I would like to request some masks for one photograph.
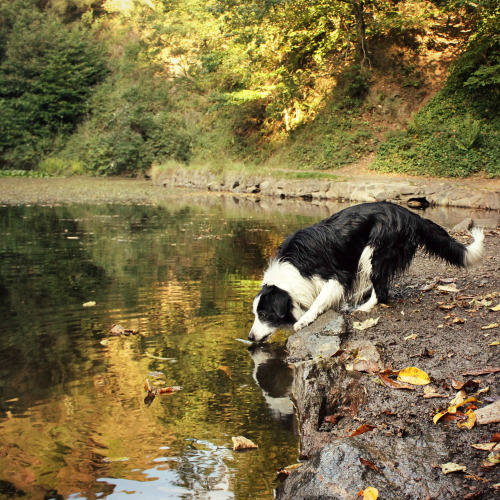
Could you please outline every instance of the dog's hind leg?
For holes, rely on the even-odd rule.
[[[318,316],[330,308],[338,306],[344,295],[344,289],[340,283],[335,279],[331,279],[326,282],[318,295],[309,309],[294,325],[294,330],[297,331],[315,321]]]

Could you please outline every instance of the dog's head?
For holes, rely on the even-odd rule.
[[[253,305],[253,310],[255,319],[248,338],[253,341],[258,342],[262,342],[268,338],[280,327],[292,324],[296,321],[292,313],[293,306],[291,297],[289,293],[273,285],[263,285],[261,290],[254,300]]]

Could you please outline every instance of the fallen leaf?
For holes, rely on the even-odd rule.
[[[460,389],[455,396],[450,402],[450,406],[458,405],[464,402],[467,398],[467,397],[466,393],[464,389]]]
[[[500,464],[500,444],[497,444],[490,453],[487,458],[483,462],[483,467],[491,467]]]
[[[448,474],[454,472],[458,472],[462,471],[464,472],[467,470],[466,466],[450,462],[449,463],[443,464],[441,465],[442,471],[444,474]]]
[[[472,429],[474,426],[476,422],[476,416],[473,410],[470,409],[466,411],[465,415],[467,418],[465,421],[461,422],[457,422],[457,426],[460,428]]]
[[[452,323],[457,324],[461,324],[465,323],[466,320],[458,317],[455,317],[452,321]]]
[[[391,379],[386,375],[379,373],[379,377],[382,382],[388,387],[395,389],[402,389],[415,390],[416,388],[415,386],[395,380]]]
[[[455,308],[457,306],[456,303],[446,304],[448,303],[439,303],[439,308],[445,310],[451,310]]]
[[[83,307],[92,307],[96,306],[96,302],[94,301],[89,301],[84,303],[83,302]]]
[[[328,423],[337,424],[339,416],[340,415],[327,415],[329,416],[325,416],[323,420]]]
[[[127,329],[120,325],[116,324],[114,324],[110,330],[110,334],[115,335],[123,335],[127,336],[131,334],[135,335],[136,333],[137,335],[138,331],[139,330]]]
[[[365,330],[374,326],[378,324],[380,317],[376,317],[378,318],[370,318],[362,322],[356,321],[353,322],[353,328],[359,330]]]
[[[382,471],[372,462],[368,460],[361,457],[360,458],[360,462],[364,465],[379,473],[382,473]]]
[[[437,286],[438,290],[444,293],[455,293],[460,291],[462,290],[457,289],[456,285],[455,284],[451,284],[449,285],[441,285]]]
[[[238,437],[233,437],[231,438],[233,443],[233,450],[235,451],[247,449],[254,449],[259,447],[250,440],[242,436],[236,436]]]
[[[491,441],[492,442],[500,442],[500,433],[496,433],[492,436]]]
[[[218,369],[226,374],[228,378],[231,378],[232,376],[231,370],[229,366],[221,365],[220,366],[219,364]]]
[[[439,282],[448,284],[453,283],[455,283],[456,279],[454,278],[441,278],[440,277]]]
[[[364,360],[364,359],[357,362],[353,365],[354,370],[362,372],[371,373],[376,373],[380,372],[380,368],[378,364],[373,361],[369,360]]]
[[[496,367],[488,366],[487,367],[483,369],[475,370],[463,373],[460,375],[467,376],[474,376],[490,374],[500,372],[500,367]]]
[[[493,403],[482,408],[476,411],[476,416],[478,425],[483,425],[491,423],[495,423],[500,422],[500,399]]]
[[[428,375],[423,371],[415,367],[409,367],[399,371],[399,372],[397,377],[399,381],[410,384],[415,385],[428,385],[431,381]]]
[[[428,385],[424,387],[424,392],[423,397],[426,398],[442,398],[447,396],[442,395],[437,392],[436,388],[435,388]]]
[[[473,444],[470,446],[479,450],[486,451],[492,451],[493,449],[497,444],[498,443],[492,442],[488,443],[485,443]]]
[[[291,465],[277,470],[277,475],[276,479],[282,482],[287,478],[292,471],[302,466],[304,464],[302,463],[297,463],[292,465]]]
[[[410,335],[409,335],[405,337],[404,336],[404,340],[412,340],[418,338],[418,335],[416,334],[412,334]]]
[[[499,304],[495,306],[490,308],[490,310],[496,312],[500,311],[500,302]]]
[[[453,415],[457,413],[457,409],[462,406],[468,403],[477,401],[478,400],[474,397],[465,398],[465,390],[461,390],[452,400],[449,405],[447,409],[439,412],[435,416],[434,414],[433,421],[436,425],[438,421],[446,415],[450,414]]]
[[[352,437],[371,431],[377,427],[367,424],[363,424],[350,434],[349,436]]]
[[[361,500],[377,500],[378,498],[379,493],[377,489],[373,487],[368,487],[363,490],[361,490],[358,494],[358,498],[361,498]]]
[[[499,323],[491,323],[485,326],[482,326],[481,329],[486,330],[492,329],[496,328],[500,326]]]
[[[490,346],[495,346],[500,345],[500,341],[493,341],[493,342],[488,345]]]

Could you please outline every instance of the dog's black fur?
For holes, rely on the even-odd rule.
[[[254,302],[254,311],[256,319],[249,338],[258,341],[266,338],[280,326],[294,324],[296,330],[311,322],[325,309],[319,304],[318,314],[311,310],[308,318],[300,324],[301,310],[305,316],[313,304],[300,302],[300,287],[312,287],[314,282],[320,283],[320,288],[328,282],[340,296],[333,299],[333,304],[324,301],[327,308],[338,306],[339,300],[348,300],[354,296],[361,297],[363,291],[358,289],[361,262],[367,258],[361,256],[367,251],[369,287],[365,292],[373,291],[375,303],[387,301],[390,281],[409,266],[418,248],[422,247],[428,255],[440,258],[455,266],[463,267],[475,263],[481,259],[483,233],[479,230],[474,233],[476,241],[468,247],[455,240],[441,227],[401,206],[386,202],[361,204],[347,208],[316,224],[299,230],[285,239],[278,251],[273,265],[284,268],[281,279],[279,271],[265,274],[262,288]],[[271,333],[257,334],[259,325],[266,325]],[[311,292],[317,299],[320,291]],[[282,280],[286,284],[282,289],[280,285]],[[291,277],[295,269],[297,276]],[[289,263],[293,268],[282,265]]]

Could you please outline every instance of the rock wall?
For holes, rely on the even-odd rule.
[[[255,175],[245,175],[233,172],[224,173],[219,175],[209,172],[184,169],[179,169],[158,174],[155,180],[156,184],[168,187],[194,188],[217,192],[228,192],[258,196],[266,196],[284,198],[294,198],[366,202],[377,201],[391,201],[397,203],[406,203],[413,198],[424,198],[431,205],[473,208],[492,210],[500,210],[500,192],[467,186],[465,180],[461,185],[448,181],[415,179],[410,181],[395,178],[351,179],[342,178],[327,180],[288,180]]]

